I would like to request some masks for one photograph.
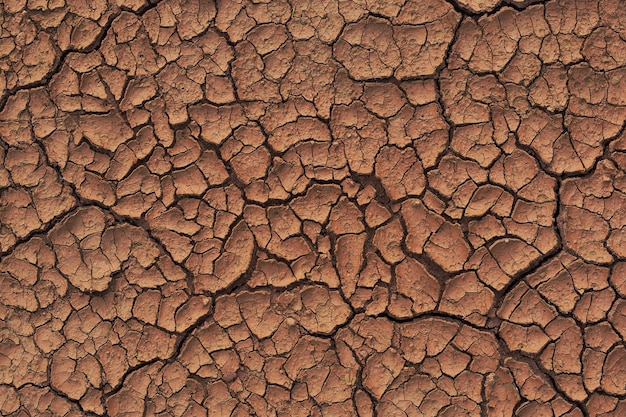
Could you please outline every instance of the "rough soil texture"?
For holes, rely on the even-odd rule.
[[[626,9],[622,0],[165,0],[5,0],[0,7],[0,416],[377,417],[625,417],[626,411]]]

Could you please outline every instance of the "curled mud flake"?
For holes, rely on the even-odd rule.
[[[397,200],[407,196],[416,196],[422,193],[426,184],[426,179],[424,175],[422,165],[418,160],[413,149],[409,148],[402,150],[395,147],[385,147],[380,152],[376,160],[375,169],[376,175],[380,178],[384,188],[391,199]]]
[[[224,252],[215,260],[214,275],[209,281],[207,290],[214,292],[229,286],[242,276],[248,268],[252,259],[254,247],[254,238],[250,230],[242,220],[233,229],[232,233],[226,242],[224,248]]]
[[[387,141],[387,134],[384,121],[371,114],[364,105],[358,102],[348,105],[336,106],[331,114],[331,133],[334,139],[341,144],[350,169],[360,174],[371,174],[374,168],[375,160],[381,148]]]
[[[464,317],[469,321],[478,325],[484,325],[487,319],[487,314],[492,307],[494,302],[494,295],[493,291],[480,282],[474,272],[468,272],[460,275],[446,282],[445,288],[442,294],[442,299],[439,306],[440,310],[448,313]]]
[[[482,13],[491,11],[502,2],[498,0],[459,0],[459,3],[465,7],[469,10],[474,13]]]
[[[469,245],[464,241],[461,229],[458,225],[452,224],[448,222],[444,222],[434,234],[429,239],[424,248],[425,253],[447,272],[455,272],[461,270],[470,253]]]
[[[329,334],[342,325],[346,323],[351,312],[350,308],[343,300],[338,291],[334,291],[330,292],[322,287],[310,287],[301,292],[301,297],[304,309],[301,315],[300,321],[303,327],[311,333]]]
[[[397,291],[401,294],[409,298],[413,301],[412,311],[416,314],[432,311],[439,302],[440,284],[433,276],[429,274],[421,264],[412,258],[407,257],[406,259],[396,266],[395,270]]]
[[[302,0],[166,0],[162,1],[18,0],[0,4],[0,415],[309,416],[517,416],[602,417],[626,415],[623,339],[626,335],[626,177],[625,14],[619,1],[420,0]]]
[[[593,31],[585,41],[582,51],[583,55],[594,69],[603,70],[611,70],[623,66],[626,62],[626,56],[623,47],[626,43],[612,28],[601,27]]]
[[[394,115],[402,108],[406,101],[400,88],[393,84],[379,83],[366,84],[364,91],[364,94],[362,98],[367,109],[378,115],[379,117],[388,118]]]
[[[133,137],[133,132],[126,124],[120,115],[116,113],[111,113],[103,115],[85,115],[80,118],[80,126],[83,136],[95,146],[112,152],[116,150],[118,146],[127,141]]]
[[[407,228],[407,234],[405,238],[407,247],[412,253],[421,254],[424,250],[424,246],[433,233],[437,231],[444,221],[440,216],[432,212],[417,199],[408,199],[402,205],[401,212]]]
[[[561,226],[563,234],[564,244],[573,250],[583,258],[589,261],[601,263],[608,263],[612,262],[614,258],[607,250],[605,246],[605,242],[609,234],[610,229],[607,223],[602,217],[581,208],[567,206],[564,211],[561,220]]]
[[[363,260],[363,248],[365,244],[366,235],[362,233],[357,235],[349,234],[339,237],[336,244],[335,253],[337,265],[337,269],[343,291],[346,296],[352,295],[355,290],[358,277]]]
[[[192,120],[196,122],[201,128],[201,138],[209,143],[219,145],[239,126],[246,122],[242,107],[238,105],[218,106],[201,104],[189,107],[189,114]]]
[[[334,45],[334,54],[337,60],[344,65],[352,77],[358,80],[363,80],[390,77],[402,62],[400,49],[394,37],[393,27],[387,20],[375,17],[369,17],[358,22],[346,25],[340,37]]]
[[[336,203],[341,193],[340,188],[335,185],[316,185],[311,187],[304,196],[295,198],[290,205],[296,214],[302,219],[312,220],[322,224],[326,222],[330,213],[332,205]]]
[[[312,1],[305,1],[292,4],[292,15],[287,27],[293,37],[297,39],[308,39],[316,35],[322,42],[331,43],[339,36],[340,32],[344,25],[344,19],[339,10],[339,2],[336,0],[322,3]]]
[[[487,398],[487,407],[489,415],[512,415],[516,404],[520,399],[514,380],[510,372],[504,368],[500,368],[495,372],[488,374],[486,378],[485,391]]]
[[[293,145],[301,142],[310,140],[317,141],[330,141],[331,137],[327,125],[323,123],[319,120],[314,118],[300,118],[293,122],[289,123],[278,128],[271,133],[268,139],[268,144],[275,150],[279,152],[284,152]]]
[[[491,165],[494,160],[501,154],[493,138],[494,130],[492,124],[487,123],[485,124],[477,124],[460,127],[455,130],[452,137],[451,148],[464,156],[475,161],[483,167],[487,167]]]
[[[409,79],[415,77],[433,75],[444,64],[445,56],[452,40],[453,29],[457,27],[459,20],[459,15],[455,12],[450,11],[445,16],[432,22],[429,22],[422,26],[404,25],[394,26],[394,38],[400,51],[401,63],[394,72],[394,76],[398,79]]]

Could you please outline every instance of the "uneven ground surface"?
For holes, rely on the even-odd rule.
[[[543,3],[489,0],[161,0],[5,0],[0,3],[0,410],[2,416],[255,416],[300,417],[626,416],[626,80],[626,8],[621,0],[553,0]]]

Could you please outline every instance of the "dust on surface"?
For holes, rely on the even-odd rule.
[[[620,0],[159,0],[7,0],[0,3],[0,416],[368,417],[508,417],[616,417],[626,415],[626,11]]]

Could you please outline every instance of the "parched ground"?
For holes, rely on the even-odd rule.
[[[161,0],[0,0],[0,416],[376,417],[622,417],[626,414],[626,4],[621,0]]]

